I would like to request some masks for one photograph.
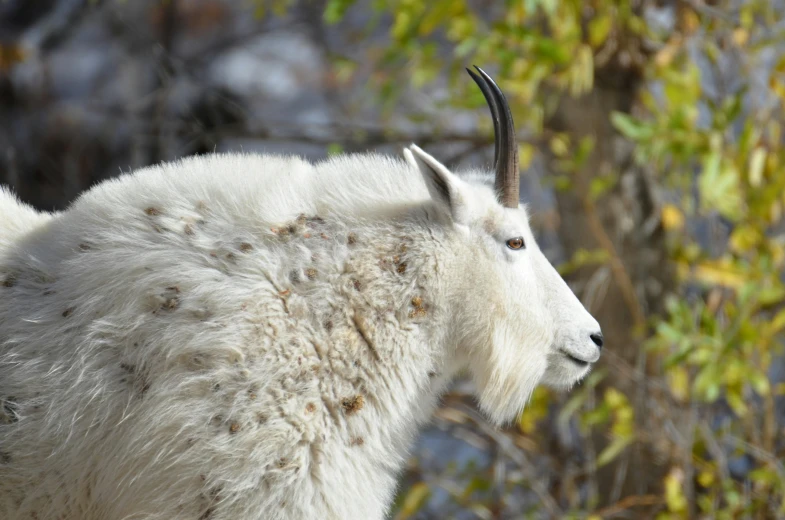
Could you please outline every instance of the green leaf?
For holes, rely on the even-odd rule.
[[[782,309],[776,314],[769,324],[769,330],[770,334],[775,335],[782,331],[785,327],[785,309]]]
[[[735,166],[723,160],[720,150],[714,150],[708,154],[704,162],[704,167],[699,179],[702,206],[707,210],[714,209],[718,211],[724,216],[734,221],[740,219],[743,203],[740,192],[740,182],[739,173]]]
[[[477,38],[470,37],[461,41],[455,48],[453,52],[456,57],[461,59],[465,58],[476,49],[477,45]]]
[[[598,47],[605,42],[613,26],[613,20],[611,16],[607,14],[592,18],[588,25],[588,29],[589,43],[594,47]]]
[[[601,467],[607,464],[617,457],[634,439],[634,437],[625,438],[617,437],[600,453],[597,459],[597,467]]]
[[[326,5],[324,9],[324,13],[323,17],[326,23],[331,24],[329,25],[335,24],[342,20],[349,8],[354,4],[356,0],[330,0]]]
[[[771,389],[770,385],[769,380],[765,374],[760,372],[755,371],[750,374],[750,383],[757,394],[761,396],[765,396],[769,395]]]
[[[570,397],[570,398],[562,407],[558,415],[558,421],[563,424],[566,424],[569,420],[585,402],[587,397],[585,392],[580,392]]]
[[[648,124],[642,122],[630,115],[622,112],[615,111],[611,115],[611,122],[624,136],[637,141],[641,141],[646,140],[652,137],[654,133],[652,127]]]
[[[330,156],[337,155],[343,153],[344,149],[342,145],[339,143],[330,143],[327,147],[327,155]]]

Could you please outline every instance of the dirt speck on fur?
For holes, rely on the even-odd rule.
[[[427,316],[427,312],[424,308],[420,307],[418,307],[409,312],[409,318],[422,318],[426,316]]]
[[[354,396],[345,398],[341,401],[341,405],[344,411],[347,415],[351,415],[359,411],[364,407],[365,401],[364,397],[359,394]]]

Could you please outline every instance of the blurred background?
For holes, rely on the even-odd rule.
[[[463,68],[476,63],[494,76],[510,100],[517,124],[522,166],[522,199],[532,207],[534,229],[544,251],[603,326],[607,348],[590,378],[568,393],[540,389],[515,425],[493,429],[476,410],[468,383],[457,382],[411,452],[391,519],[653,518],[785,519],[785,152],[783,142],[785,80],[785,0],[0,0],[0,181],[39,209],[62,209],[96,182],[145,165],[190,155],[236,150],[301,154],[315,161],[334,153],[374,150],[397,154],[405,143],[415,142],[453,168],[492,165],[492,123],[483,98]]]

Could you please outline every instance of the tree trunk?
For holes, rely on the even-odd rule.
[[[603,364],[608,367],[608,378],[600,388],[613,387],[625,392],[634,408],[640,425],[648,422],[647,403],[650,396],[645,384],[646,375],[653,367],[647,366],[640,339],[645,328],[646,314],[661,312],[664,297],[674,286],[673,272],[668,261],[664,234],[661,225],[654,183],[646,169],[634,164],[632,159],[633,145],[620,137],[612,125],[610,117],[613,111],[630,113],[643,80],[637,71],[617,65],[596,71],[594,90],[579,98],[563,97],[553,117],[545,123],[549,131],[568,133],[573,143],[589,135],[596,141],[593,152],[577,173],[572,174],[573,189],[556,192],[560,218],[560,237],[568,257],[580,249],[593,250],[601,248],[612,255],[608,265],[583,267],[566,278],[580,288],[579,293],[602,327],[606,340]],[[638,441],[613,463],[598,469],[599,497],[604,504],[612,503],[625,495],[651,493],[661,486],[664,468],[655,461],[664,457],[646,452],[651,448]],[[618,177],[616,186],[594,202],[588,196],[591,179],[615,170]],[[610,441],[604,438],[594,438],[600,450]],[[632,369],[637,369],[642,376],[636,378]],[[551,170],[559,171],[555,160]]]

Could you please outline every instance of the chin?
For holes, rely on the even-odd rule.
[[[541,384],[550,388],[561,390],[568,390],[585,378],[590,373],[592,366],[591,364],[580,365],[569,359],[563,358],[561,359],[553,359],[549,360],[549,364],[541,380]]]

